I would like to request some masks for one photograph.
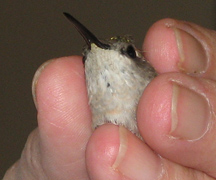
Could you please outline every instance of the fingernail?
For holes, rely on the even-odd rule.
[[[124,158],[127,151],[128,143],[127,135],[127,131],[123,126],[119,126],[119,137],[120,141],[119,152],[117,157],[112,167],[114,170],[115,168],[116,170],[117,166],[118,168]]]
[[[179,69],[187,73],[196,74],[203,73],[206,71],[207,65],[207,56],[205,50],[200,42],[194,36],[183,30],[175,27],[173,28],[176,40],[178,50],[180,59],[178,65]]]
[[[38,80],[42,72],[48,64],[49,64],[54,60],[50,60],[46,62],[41,65],[37,70],[34,76],[32,83],[32,94],[34,103],[37,109],[37,103],[36,92],[36,88]]]
[[[181,139],[190,140],[195,140],[200,138],[207,132],[210,116],[210,111],[209,104],[205,97],[201,95],[194,91],[182,86],[175,83],[173,83],[172,107],[171,112],[171,128],[170,135],[173,137]]]
[[[119,126],[119,131],[120,145],[118,154],[116,159],[112,167],[118,173],[125,178],[132,179],[158,179],[161,175],[163,171],[162,169],[161,160],[152,150],[139,139],[131,134],[129,134],[130,132],[122,126]]]

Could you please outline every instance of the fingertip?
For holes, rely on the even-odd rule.
[[[178,66],[179,56],[177,45],[174,32],[171,26],[177,22],[173,19],[172,19],[166,18],[168,19],[163,19],[159,21],[152,25],[146,35],[143,46],[145,57],[155,68],[159,73],[170,72],[176,71],[178,70]]]
[[[215,31],[210,30],[202,27],[190,22],[182,21],[171,19],[163,19],[153,24],[147,33],[144,42],[143,46],[145,57],[154,67],[158,73],[175,72],[181,72],[195,76],[199,77],[203,77],[211,79],[215,79],[215,65],[216,67],[215,58],[215,44],[214,46],[216,40]]]
[[[194,77],[191,77],[181,73],[167,73],[157,77],[148,85],[143,94],[141,98],[138,106],[137,115],[137,119],[140,132],[146,142],[156,147],[161,150],[166,143],[170,144],[170,139],[174,138],[183,140],[192,141],[199,139],[204,136],[209,127],[208,127],[212,117],[212,110],[211,106],[209,102],[209,95],[207,89],[212,88],[210,87],[206,88],[207,83]],[[160,144],[161,141],[164,141],[164,143]]]
[[[159,157],[142,141],[129,131],[123,127],[116,126],[111,124],[107,124],[100,127],[95,131],[90,139],[87,149],[86,155],[87,157],[87,166],[91,179],[120,179],[124,178],[129,179],[144,179],[142,178],[151,179],[156,179],[161,175],[162,171],[161,162]]]
[[[66,65],[67,67],[68,62],[70,62],[72,60],[74,70],[82,73],[83,69],[81,65],[80,66],[80,61],[81,57],[77,56],[72,56],[74,57],[65,57],[53,59],[49,60],[45,62],[39,67],[35,73],[34,77],[32,81],[32,91],[33,99],[35,103],[37,109],[37,98],[36,93],[39,79],[40,79],[40,83],[46,84],[48,81],[46,78],[50,78],[50,76],[48,75],[53,74],[53,75],[56,74],[51,72],[55,69],[58,71],[61,73],[61,70],[64,70],[64,67],[57,66],[56,65],[57,62],[59,62],[61,66]],[[56,67],[57,67],[59,69],[57,70]],[[42,74],[42,79],[41,77]]]
[[[90,139],[87,147],[86,156],[87,167],[89,174],[92,179],[115,179],[116,176],[115,173],[111,167],[114,162],[118,152],[119,147],[118,130],[118,126],[113,125],[109,124],[107,124],[97,128],[92,135]]]
[[[90,126],[90,111],[88,105],[88,101],[85,83],[84,70],[81,58],[82,57],[75,56],[71,57],[67,57],[56,59],[50,62],[46,67],[41,73],[37,81],[36,91],[36,95],[38,107],[39,128],[43,128],[47,127],[44,123],[50,124],[51,122],[56,125],[57,129],[64,129],[71,120],[74,120],[75,122],[73,126],[81,124]],[[82,119],[82,121],[76,121],[73,119]],[[84,119],[89,120],[84,123]]]

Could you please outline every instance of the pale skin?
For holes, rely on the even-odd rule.
[[[216,129],[215,124],[216,88],[216,32],[201,27],[194,24],[170,19],[165,19],[155,23],[148,31],[143,45],[146,57],[156,69],[160,75],[150,83],[143,94],[138,107],[137,116],[139,129],[145,143],[124,128],[109,124],[104,125],[98,128],[93,132],[91,128],[91,115],[89,107],[85,83],[84,70],[81,57],[77,56],[66,57],[52,60],[45,64],[37,71],[33,84],[33,92],[38,113],[38,128],[30,134],[21,158],[7,172],[3,180],[30,179],[53,179],[100,180],[107,179],[118,180],[123,179],[174,180],[178,179],[191,180],[205,180],[216,179],[216,143],[215,139]]]

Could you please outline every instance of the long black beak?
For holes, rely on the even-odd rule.
[[[68,13],[64,12],[63,14],[73,23],[78,31],[84,39],[86,42],[90,50],[91,48],[91,44],[93,43],[99,47],[103,49],[109,49],[110,47],[110,45],[106,44],[103,43],[96,38],[88,29],[72,16]]]

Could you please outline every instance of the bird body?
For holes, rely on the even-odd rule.
[[[140,51],[134,46],[133,42],[129,36],[119,36],[113,37],[105,41],[98,40],[94,35],[75,19],[68,14],[65,14],[75,25],[78,30],[86,41],[87,45],[83,52],[84,57],[83,61],[84,61],[86,81],[90,107],[92,112],[92,126],[95,128],[106,123],[111,123],[124,126],[132,132],[139,136],[136,119],[136,111],[139,100],[145,88],[148,84],[157,74],[154,69],[143,57]]]

